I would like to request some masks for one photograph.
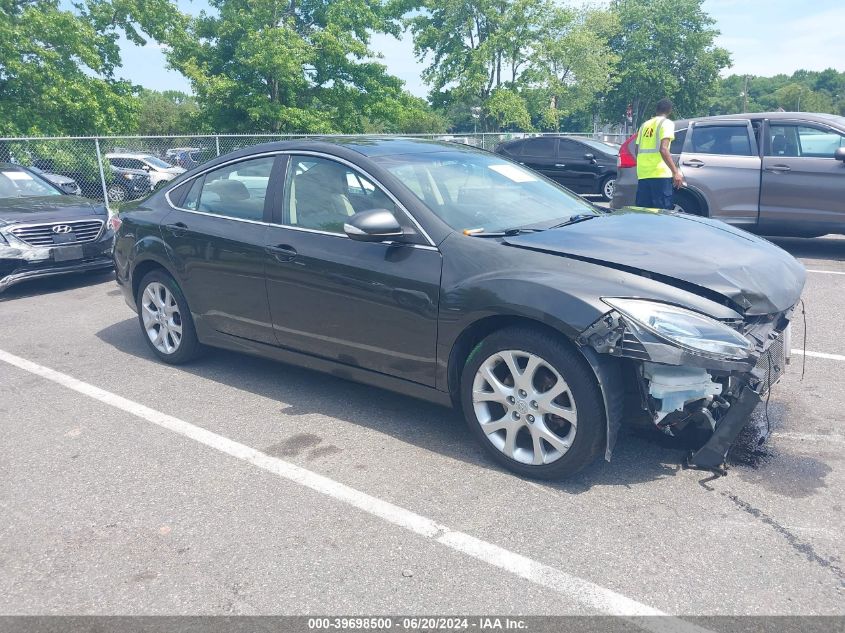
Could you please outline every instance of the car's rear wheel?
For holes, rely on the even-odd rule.
[[[602,450],[606,433],[604,406],[599,387],[589,367],[577,351],[554,335],[530,328],[516,327],[495,332],[479,344],[470,355],[462,373],[461,390],[462,407],[471,430],[489,455],[500,464],[518,474],[541,479],[559,479],[573,474],[592,462]]]
[[[609,176],[603,180],[601,184],[600,191],[602,198],[606,201],[612,200],[615,188],[616,176]]]
[[[145,339],[152,350],[161,360],[171,364],[180,364],[194,359],[200,351],[200,346],[187,302],[178,285],[172,277],[162,270],[154,270],[144,276],[140,284],[136,300],[139,322]]]

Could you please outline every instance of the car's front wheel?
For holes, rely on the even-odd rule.
[[[606,435],[605,413],[600,390],[594,375],[583,357],[573,348],[554,334],[531,328],[515,327],[495,332],[479,344],[470,355],[462,373],[461,402],[468,423],[475,436],[490,456],[508,469],[525,476],[546,479],[559,479],[573,474],[592,462],[601,453]]]
[[[171,364],[180,364],[192,360],[200,351],[200,346],[187,302],[178,285],[172,277],[162,270],[152,270],[141,281],[136,299],[139,322],[146,341],[159,359]]]

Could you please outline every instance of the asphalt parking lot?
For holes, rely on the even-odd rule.
[[[0,296],[0,581],[0,614],[522,614],[663,613],[678,614],[845,614],[845,421],[845,344],[841,335],[845,305],[845,238],[777,240],[809,268],[806,289],[806,355],[794,355],[790,369],[733,452],[727,478],[681,468],[683,450],[653,437],[624,433],[609,464],[600,461],[572,480],[549,484],[524,480],[498,469],[481,454],[458,416],[449,410],[306,370],[216,350],[180,369],[158,363],[144,344],[136,321],[109,275],[79,276],[21,284]],[[793,349],[805,350],[803,318],[794,321]]]

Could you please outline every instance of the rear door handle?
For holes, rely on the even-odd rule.
[[[682,161],[682,165],[691,167],[696,168],[700,168],[706,165],[703,161],[696,159],[692,159],[687,161]]]
[[[557,164],[557,162],[554,166],[558,168],[564,168],[567,166],[564,164]]]
[[[168,224],[163,227],[174,235],[178,236],[182,235],[187,231],[189,227],[185,223],[180,221],[172,224]]]
[[[791,167],[787,165],[780,164],[776,164],[766,168],[765,170],[769,172],[779,173],[780,172],[787,172],[791,171]]]
[[[280,262],[288,262],[294,259],[298,254],[295,248],[286,244],[280,244],[282,245],[264,247],[266,252]]]

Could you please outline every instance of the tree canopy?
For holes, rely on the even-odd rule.
[[[595,6],[549,0],[209,0],[209,9],[197,15],[184,14],[174,0],[0,0],[0,135],[179,134],[198,132],[359,133],[424,133],[514,130],[586,130],[598,124],[621,125],[629,105],[634,109],[634,124],[650,114],[657,100],[667,95],[674,101],[677,117],[765,110],[807,110],[845,114],[845,74],[832,68],[766,77],[731,75],[719,78],[731,62],[729,52],[715,44],[718,33],[701,0],[618,0]],[[168,65],[189,79],[192,94],[150,90],[121,79],[120,36],[140,46],[153,39],[165,52]],[[429,93],[427,100],[410,95],[370,45],[376,32],[411,38]]]

